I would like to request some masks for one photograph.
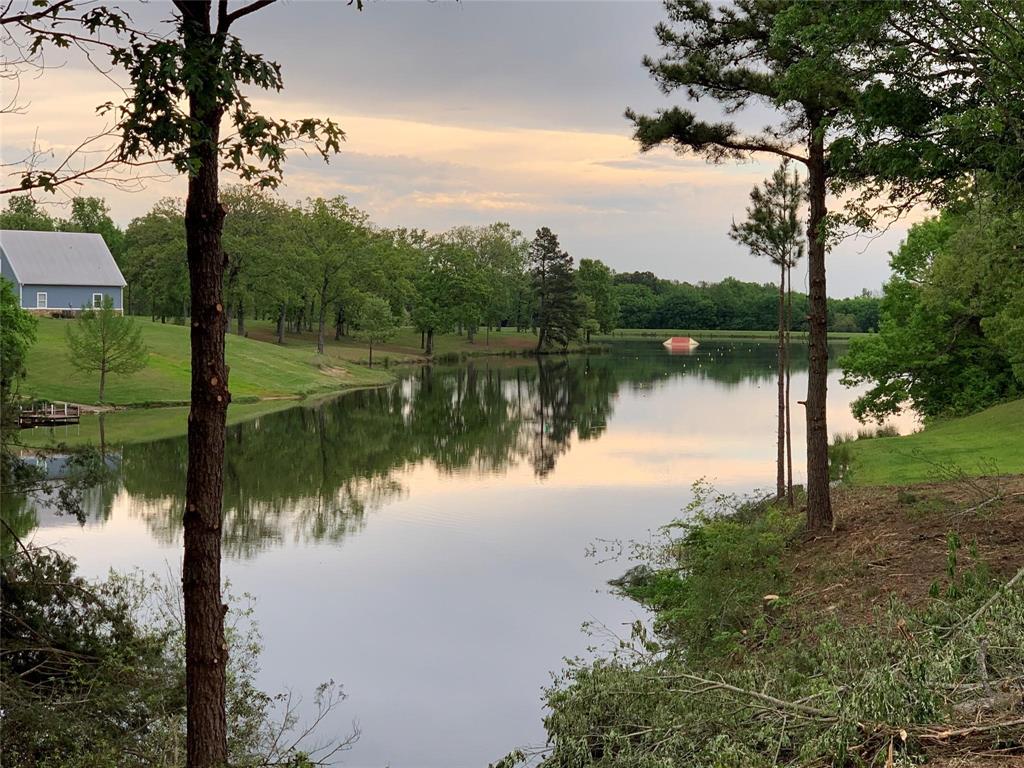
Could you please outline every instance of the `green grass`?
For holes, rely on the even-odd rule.
[[[951,471],[974,476],[994,474],[1024,474],[1024,399],[998,405],[967,417],[938,422],[917,433],[901,437],[884,437],[848,442],[850,466],[849,481],[856,485],[897,485],[948,479]]]
[[[273,398],[292,398],[356,387],[377,385],[391,379],[387,372],[351,364],[340,359],[317,356],[311,348],[283,347],[230,335],[227,340],[230,391],[236,402]],[[130,376],[110,375],[105,398],[108,404],[130,406],[188,403],[190,387],[190,331],[186,326],[166,325],[137,318],[150,353],[147,368]],[[98,398],[98,374],[84,374],[71,365],[65,341],[65,329],[72,320],[41,318],[36,340],[27,359],[28,377],[21,387],[27,396],[48,400],[95,404]]]
[[[488,336],[486,329],[481,329],[477,334],[474,342],[470,343],[465,335],[454,334],[437,334],[434,338],[434,357],[519,354],[532,352],[538,339],[531,331],[519,332],[506,328],[499,331],[492,330]],[[400,329],[390,342],[374,346],[374,364],[419,362],[427,359],[420,345],[420,334],[409,326]],[[349,338],[334,340],[334,329],[329,328],[325,346],[325,355],[332,359],[361,364],[367,363],[369,357],[367,345]],[[250,338],[265,342],[276,342],[276,327],[271,321],[256,321],[249,323],[247,328]],[[285,338],[285,348],[294,349],[315,350],[316,332],[306,332],[298,334],[288,332]]]
[[[162,407],[145,409],[135,408],[102,414],[103,425],[102,440],[100,429],[100,414],[84,414],[80,424],[63,427],[42,427],[19,432],[19,439],[25,446],[43,448],[61,444],[72,446],[83,445],[142,443],[186,435],[188,407]],[[263,415],[294,406],[294,400],[267,400],[254,403],[233,404],[229,407],[227,421],[229,425],[253,419]]]
[[[671,336],[689,336],[698,340],[723,339],[759,339],[774,340],[777,336],[777,332],[773,330],[736,330],[664,329],[618,329],[609,334],[598,334],[593,336],[593,341],[601,341],[619,339],[642,339],[655,338],[663,340]],[[871,335],[865,333],[855,332],[829,332],[829,340],[844,340]],[[794,340],[803,340],[807,338],[807,331],[793,331],[790,336]]]

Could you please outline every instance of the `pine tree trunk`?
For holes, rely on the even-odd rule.
[[[221,541],[225,426],[229,395],[224,351],[226,328],[223,301],[224,258],[221,239],[225,211],[219,201],[217,147],[222,110],[218,105],[218,53],[210,32],[208,4],[196,3],[183,23],[185,44],[196,68],[189,96],[190,117],[200,128],[189,149],[199,168],[189,178],[185,219],[192,316],[191,335],[191,407],[188,419],[188,452],[182,576],[185,615],[187,724],[186,755],[188,768],[222,768],[227,762],[227,737],[225,705],[227,650],[224,634],[225,607],[221,601]]]
[[[785,403],[786,437],[787,483],[787,502],[791,509],[795,504],[793,485],[791,424],[791,399],[790,395],[791,381],[791,361],[790,357],[791,345],[791,338],[790,331],[792,324],[792,285],[791,266],[787,266],[786,271],[787,295],[787,310],[785,336],[786,344],[785,373]]]
[[[785,278],[786,262],[782,261],[780,265],[780,279],[778,299],[778,313],[777,378],[778,399],[777,428],[777,485],[776,498],[781,500],[786,494],[785,475],[785,369],[786,359],[784,321],[785,295]]]
[[[826,415],[828,354],[827,343],[827,312],[824,222],[826,214],[826,174],[822,130],[818,127],[822,121],[812,119],[813,132],[809,147],[808,172],[810,210],[808,220],[809,334],[808,392],[806,402],[807,436],[807,525],[810,530],[818,530],[831,527],[833,520],[829,484],[827,419]]]

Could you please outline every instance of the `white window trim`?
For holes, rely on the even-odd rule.
[[[100,293],[92,293],[92,309],[101,309],[103,305],[104,299],[104,294]],[[99,300],[97,303],[97,298]]]
[[[36,309],[48,309],[48,292],[36,292]]]

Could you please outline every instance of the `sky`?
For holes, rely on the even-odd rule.
[[[554,2],[371,0],[361,12],[339,0],[284,0],[237,22],[233,30],[251,49],[281,63],[286,87],[279,94],[251,93],[255,105],[274,117],[332,116],[348,134],[341,153],[326,164],[318,157],[291,154],[279,194],[289,201],[316,196],[344,195],[380,225],[420,227],[436,232],[458,225],[506,221],[530,235],[542,225],[552,228],[573,258],[599,258],[617,271],[648,270],[671,280],[716,281],[728,276],[765,282],[776,280],[775,268],[733,243],[726,234],[733,219],[742,219],[750,188],[772,172],[773,161],[716,165],[661,149],[641,155],[622,112],[628,106],[644,113],[685,102],[684,94],[662,95],[641,64],[643,55],[659,53],[653,28],[665,15],[660,3],[637,0]],[[4,163],[23,156],[33,144],[61,156],[105,124],[94,107],[120,97],[117,72],[100,73],[79,57],[51,55],[41,76],[21,78],[21,114],[4,115],[0,126]],[[900,221],[877,236],[851,238],[838,245],[829,256],[829,295],[842,297],[880,289],[888,274],[888,256],[907,232]],[[164,196],[184,196],[184,180],[169,175],[130,192],[94,182],[77,186],[73,193],[103,195],[122,226]],[[139,25],[157,25],[170,14],[169,3],[128,4]],[[721,118],[713,102],[687,105],[704,118]],[[769,119],[763,109],[741,118],[756,128]],[[793,276],[796,288],[807,283],[803,266]]]

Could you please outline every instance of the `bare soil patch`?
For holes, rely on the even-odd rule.
[[[795,608],[816,606],[815,610],[832,613],[845,623],[871,623],[875,609],[888,601],[891,595],[913,607],[927,600],[932,583],[946,583],[950,534],[955,534],[961,541],[957,568],[972,566],[971,547],[996,575],[1008,578],[1024,565],[1024,475],[948,483],[931,483],[902,487],[837,488],[833,494],[836,523],[834,532],[805,540],[794,549],[790,568]]]

